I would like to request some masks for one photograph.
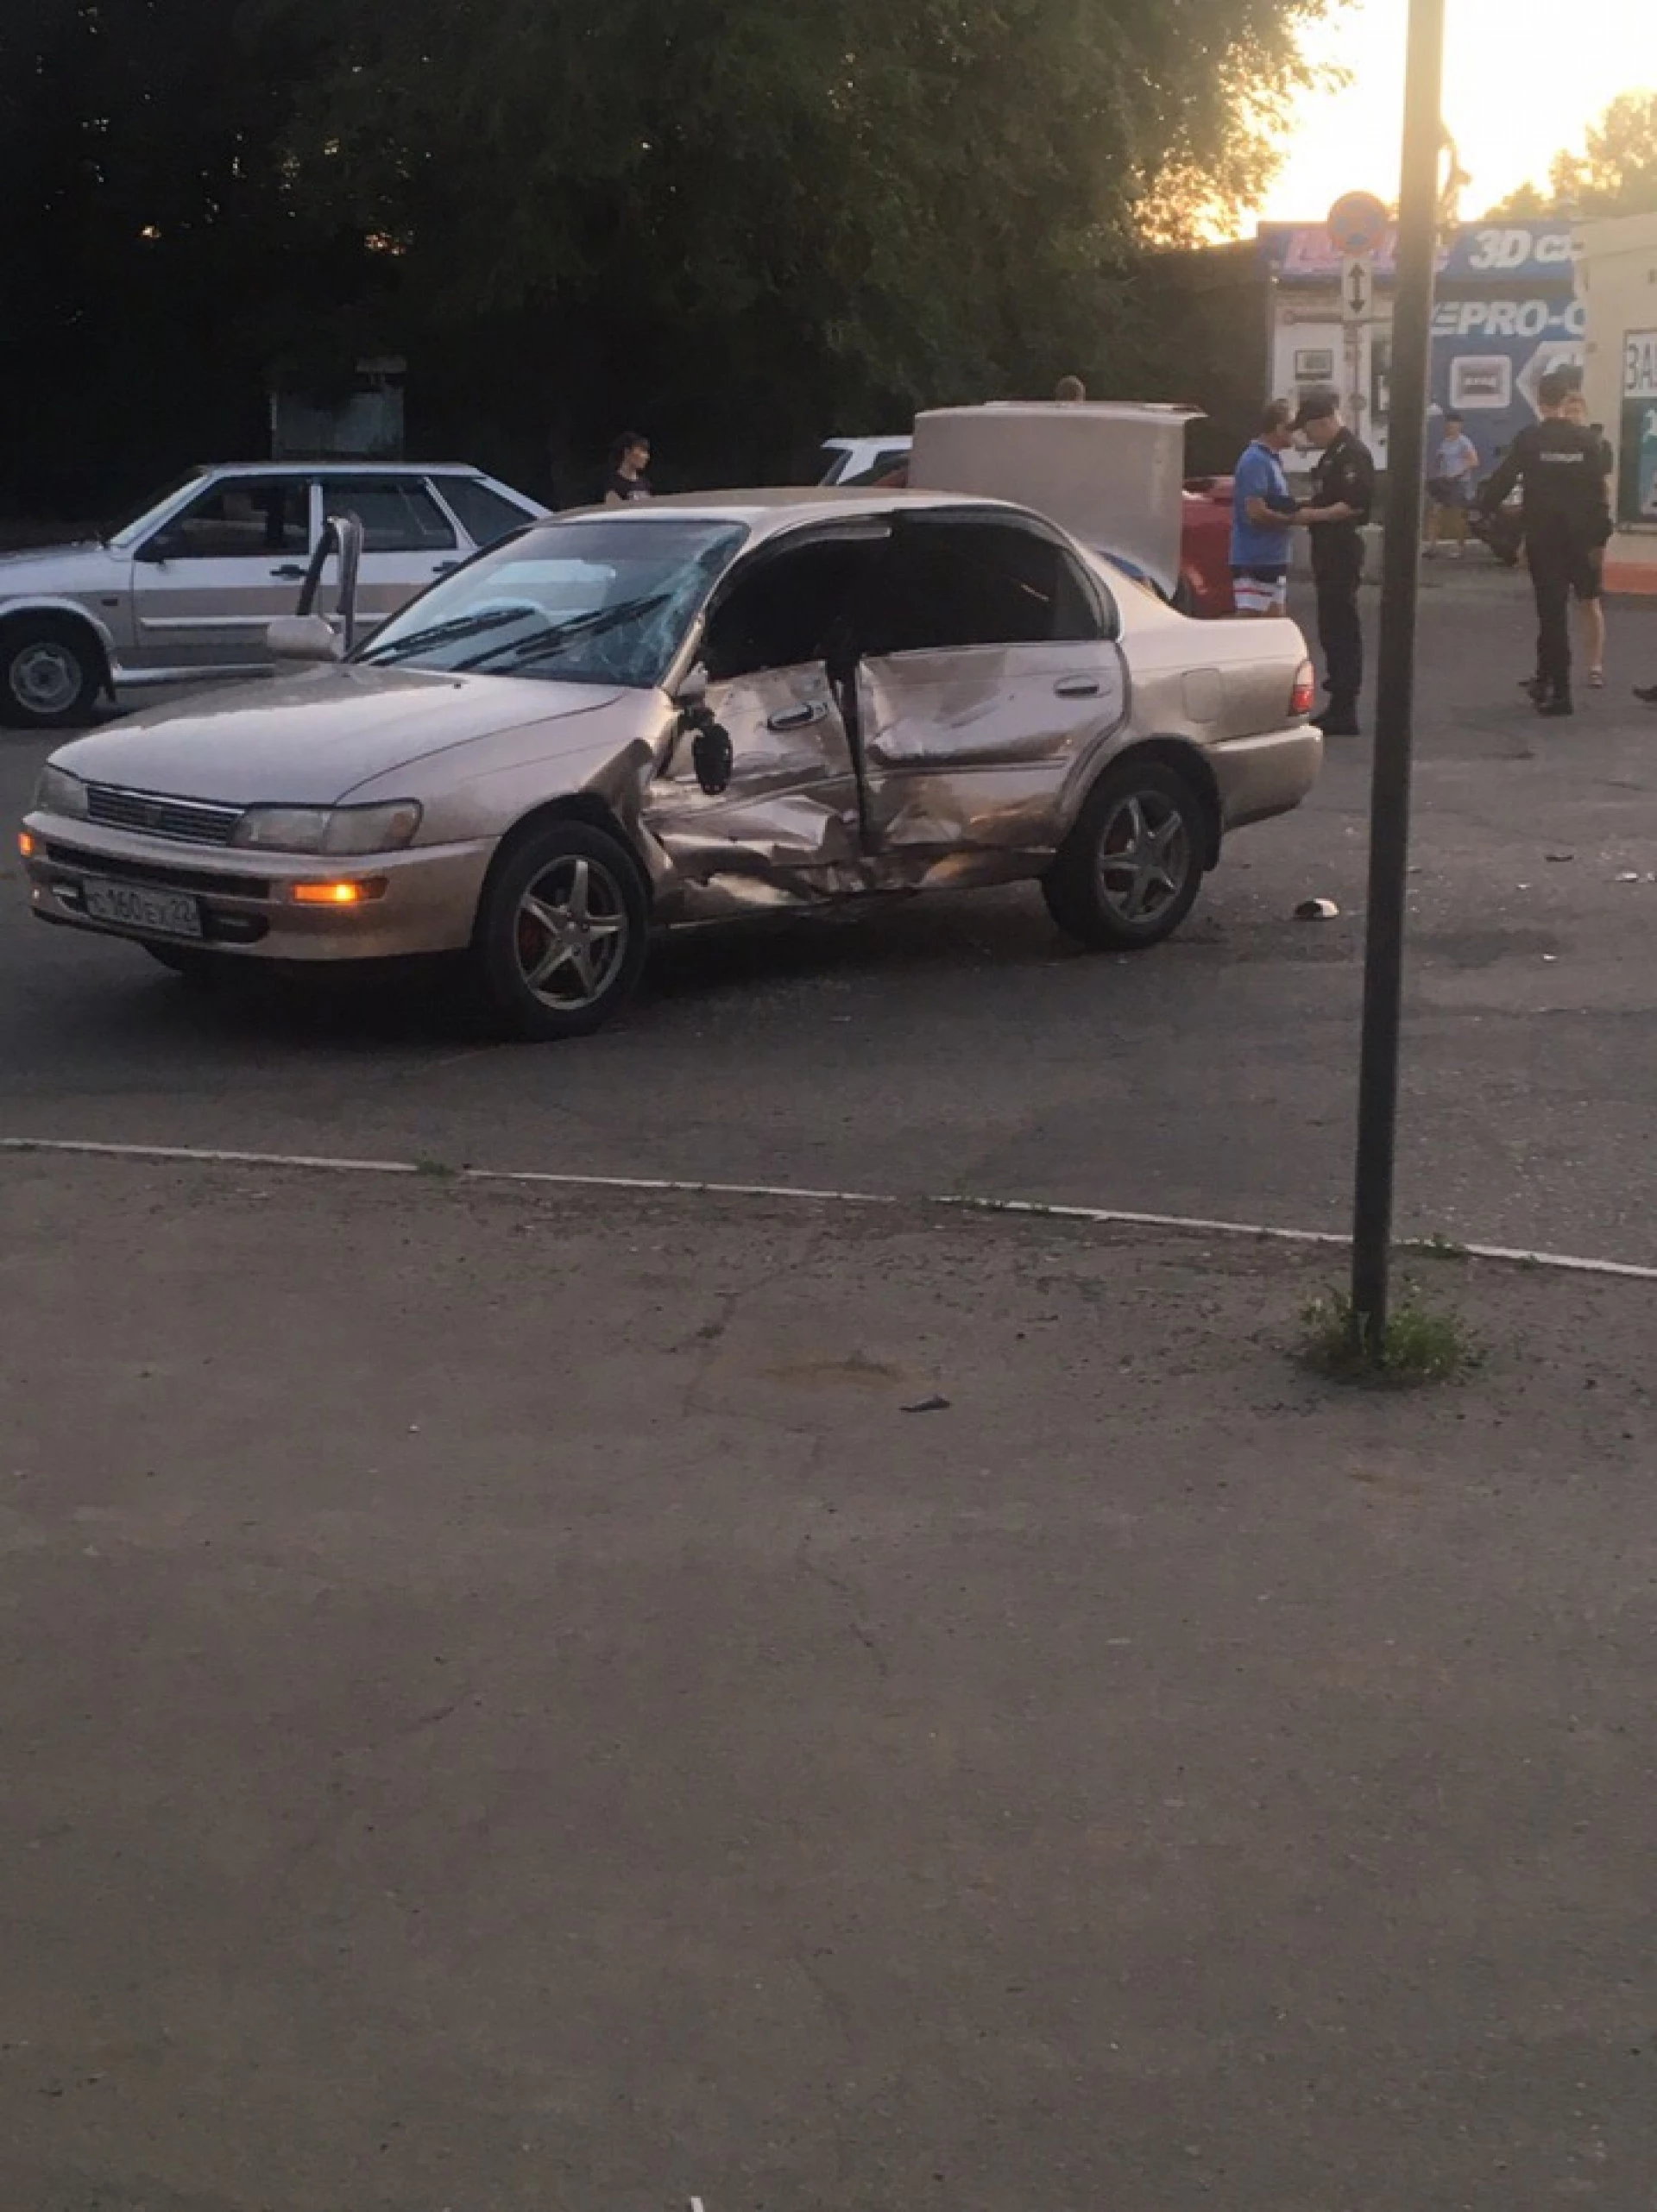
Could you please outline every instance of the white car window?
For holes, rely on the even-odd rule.
[[[246,558],[253,561],[307,552],[309,545],[309,482],[303,477],[286,476],[268,479],[235,478],[218,482],[199,495],[164,527],[168,560]]]
[[[454,549],[457,542],[455,529],[424,483],[409,479],[363,477],[356,479],[324,479],[324,506],[327,514],[353,514],[362,525],[365,553],[428,552]]]
[[[535,518],[491,488],[473,479],[444,475],[434,479],[437,489],[476,545],[487,547]]]

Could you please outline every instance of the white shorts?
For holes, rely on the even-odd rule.
[[[1238,614],[1263,615],[1281,612],[1286,603],[1287,570],[1257,569],[1233,569],[1232,577],[1234,603]]]

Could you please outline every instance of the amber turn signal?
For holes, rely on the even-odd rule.
[[[293,883],[289,892],[295,904],[339,908],[353,907],[378,899],[384,895],[387,880],[384,877],[318,882],[314,881]]]
[[[37,841],[32,835],[25,830],[19,830],[17,841],[19,854],[23,859],[33,858],[37,849]]]

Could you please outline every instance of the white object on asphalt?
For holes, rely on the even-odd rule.
[[[1338,917],[1339,911],[1336,903],[1328,898],[1320,897],[1305,899],[1294,911],[1295,918],[1301,920],[1327,919]]]

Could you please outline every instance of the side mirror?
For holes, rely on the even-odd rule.
[[[335,645],[326,654],[313,651],[285,657],[339,659],[349,655],[356,641],[357,579],[364,535],[362,524],[354,514],[325,516],[322,532],[306,571],[293,620],[308,624],[323,619],[315,613],[324,571],[330,556],[337,555],[340,582],[337,605],[337,638],[331,625],[323,624]],[[272,632],[284,625],[273,624]]]
[[[169,526],[157,533],[135,550],[133,558],[139,563],[163,565],[182,552],[184,546],[183,534]]]
[[[678,713],[666,759],[670,762],[679,737],[690,733],[692,768],[702,790],[712,797],[721,793],[728,785],[734,768],[734,749],[728,734],[716,721],[706,702],[710,684],[707,667],[699,662],[690,670],[674,696]]]
[[[318,614],[277,617],[268,625],[265,647],[273,659],[296,662],[333,663],[343,659],[343,640],[326,619]]]

